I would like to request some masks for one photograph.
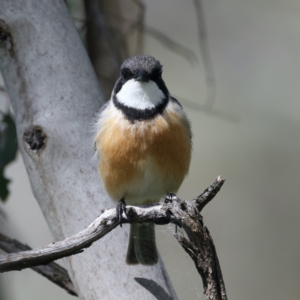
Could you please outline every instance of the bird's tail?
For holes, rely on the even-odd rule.
[[[155,236],[155,231],[154,224],[148,223],[146,224],[132,224],[130,228],[130,234],[128,247],[126,259],[126,263],[130,265],[134,264],[151,265],[156,264],[158,260],[158,256],[156,247]]]

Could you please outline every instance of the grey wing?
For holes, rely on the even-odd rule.
[[[188,118],[185,113],[181,104],[177,99],[171,96],[170,97],[170,101],[171,101],[180,107],[189,125],[189,134],[191,141],[192,139],[192,133],[189,119]]]
[[[180,102],[175,98],[171,96],[170,95],[170,100],[178,105],[182,108],[183,108]]]

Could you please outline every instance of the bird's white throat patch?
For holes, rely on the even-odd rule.
[[[149,109],[153,108],[162,102],[165,96],[163,92],[159,89],[156,83],[150,80],[147,82],[140,82],[133,79],[130,79],[123,85],[120,91],[116,95],[119,102],[129,107],[140,109]]]

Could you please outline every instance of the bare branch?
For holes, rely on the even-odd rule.
[[[150,35],[159,41],[166,47],[171,51],[176,53],[182,56],[187,59],[192,66],[193,66],[195,62],[197,63],[199,62],[194,52],[190,49],[184,46],[179,44],[171,39],[160,31],[155,29],[156,28],[149,27],[145,27],[145,32],[149,35]]]
[[[76,292],[67,271],[64,268],[53,262],[49,263],[49,264],[32,267],[32,271],[33,270],[40,274],[67,291],[71,295],[77,296]],[[18,241],[10,238],[0,233],[0,249],[8,253],[16,253],[18,252],[32,250],[29,246],[25,245]]]
[[[195,203],[199,212],[201,212],[204,207],[211,201],[220,190],[223,185],[225,181],[221,176],[218,176],[210,186],[200,195],[195,199]]]
[[[191,100],[183,98],[179,96],[174,95],[176,99],[178,99],[183,105],[188,107],[194,110],[198,110],[210,115],[224,120],[232,123],[236,123],[240,122],[240,118],[231,113],[226,112],[215,107],[208,107],[207,104],[203,104],[197,103]]]
[[[175,233],[175,237],[187,253],[191,256],[202,279],[207,299],[216,300],[227,300],[226,292],[221,270],[213,241],[208,230],[204,225],[200,211],[213,199],[224,183],[224,180],[219,176],[204,192],[193,201],[180,200],[175,194],[169,194],[166,198],[164,204],[144,208],[129,206],[126,207],[127,215],[123,214],[122,219],[122,223],[140,223],[151,222],[159,225],[173,223],[183,228],[189,239]],[[12,270],[19,270],[41,264],[47,263],[56,259],[82,252],[84,248],[89,247],[92,243],[105,235],[118,226],[118,222],[115,209],[110,209],[104,211],[99,217],[84,230],[73,236],[62,241],[51,244],[43,248],[0,256],[0,272],[4,272]]]
[[[42,264],[48,263],[54,260],[64,257],[83,252],[83,249],[89,247],[92,243],[101,238],[118,226],[118,221],[116,217],[116,209],[109,209],[102,214],[84,230],[73,236],[61,241],[52,243],[45,247],[19,253],[14,253],[4,256],[0,256],[0,272],[4,272],[14,270],[20,270]],[[149,208],[142,208],[127,206],[127,214],[131,216],[139,216],[139,222],[153,222],[156,215],[157,221],[164,220],[163,224],[169,223],[166,212],[161,209],[161,205],[160,205]],[[125,215],[123,215],[122,223],[129,223],[129,221]]]

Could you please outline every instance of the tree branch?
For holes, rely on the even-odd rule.
[[[208,90],[208,96],[207,100],[205,104],[207,107],[211,109],[215,101],[215,93],[216,95],[215,86],[216,86],[215,82],[215,78],[209,51],[208,47],[207,36],[207,32],[204,17],[204,13],[202,0],[193,0],[193,2],[197,18],[198,28],[198,36],[200,51],[201,55],[203,59],[204,70],[206,79],[206,83]]]
[[[142,223],[151,222],[159,225],[173,223],[183,228],[187,235],[188,239],[182,235],[175,233],[175,237],[187,253],[191,256],[202,279],[205,292],[207,299],[216,300],[227,300],[225,286],[215,247],[212,239],[208,230],[203,223],[203,219],[200,213],[207,203],[211,201],[226,181],[219,176],[204,192],[193,201],[180,200],[175,194],[169,194],[166,198],[163,204],[145,208],[130,206],[126,207],[127,215],[123,214],[122,219],[122,223]],[[104,211],[101,215],[84,230],[73,236],[59,242],[54,243],[42,248],[16,253],[12,253],[5,256],[0,256],[0,272],[4,272],[12,270],[21,270],[25,268],[32,267],[42,264],[48,263],[59,258],[79,253],[118,226],[118,222],[115,209],[109,209]]]
[[[77,296],[76,292],[66,269],[65,269],[56,263],[52,262],[48,264],[32,267],[32,271],[33,270],[51,281],[67,291],[71,295]],[[33,250],[29,246],[25,245],[18,241],[10,238],[0,233],[0,249],[8,253],[14,253],[24,251]]]
[[[195,63],[199,63],[197,57],[194,52],[190,49],[184,46],[169,38],[167,35],[160,31],[148,26],[148,27],[145,28],[145,33],[151,36],[156,39],[160,42],[167,48],[171,51],[178,54],[179,55],[183,56],[190,64],[192,67]]]
[[[200,195],[195,199],[194,200],[196,205],[199,212],[201,212],[206,205],[211,201],[220,190],[223,185],[225,181],[221,176],[218,176],[214,182]]]

